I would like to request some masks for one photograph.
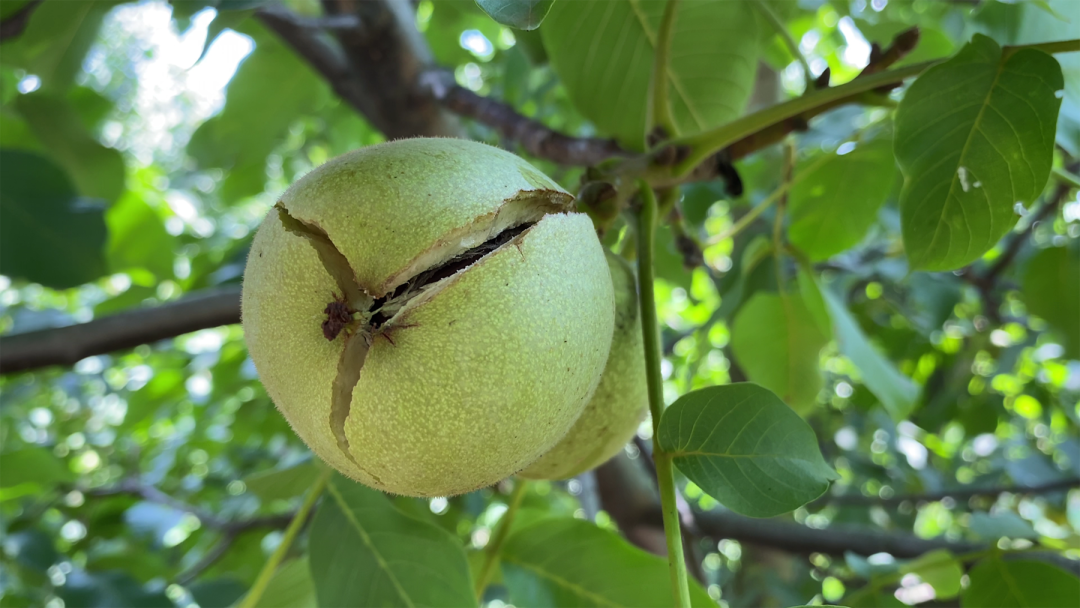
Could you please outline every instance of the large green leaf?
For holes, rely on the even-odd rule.
[[[318,465],[312,460],[308,460],[286,468],[261,471],[243,478],[247,489],[257,495],[260,499],[265,501],[287,499],[301,495],[313,484],[318,474]]]
[[[229,608],[245,595],[246,586],[234,578],[218,578],[209,580],[203,580],[191,585],[188,589],[199,608]]]
[[[934,588],[936,598],[944,600],[954,597],[961,591],[961,580],[964,573],[962,566],[948,549],[938,549],[924,554],[917,559],[903,566],[901,572],[915,574]]]
[[[1030,260],[1024,273],[1022,284],[1022,295],[1029,311],[1045,320],[1061,335],[1067,354],[1070,358],[1080,358],[1080,247],[1068,247],[1048,248],[1038,253]]]
[[[679,470],[704,491],[734,512],[755,517],[769,517],[791,511],[823,494],[836,474],[825,462],[819,450],[817,440],[809,425],[770,391],[751,382],[698,389],[679,398],[662,414],[657,437],[663,450],[672,455]]]
[[[983,560],[969,572],[970,584],[961,597],[961,606],[965,608],[1059,608],[1065,606],[1075,606],[1080,595],[1080,579],[1057,567],[1040,561],[1028,560],[1005,560],[995,557]]]
[[[107,211],[106,217],[109,233],[107,256],[110,268],[114,271],[121,271],[133,268],[144,268],[152,272],[160,279],[172,278],[173,272],[175,237],[167,232],[161,217],[136,191],[129,191]]]
[[[102,208],[80,198],[63,170],[47,159],[34,153],[0,149],[0,274],[24,279],[58,289],[74,287],[102,276],[106,270],[103,252],[107,234]]]
[[[582,520],[567,518],[548,518],[519,529],[507,538],[501,553],[503,576],[512,604],[521,608],[545,608],[551,606],[656,608],[671,606],[673,601],[669,571],[666,560],[635,547],[618,535]],[[703,607],[716,605],[696,581],[690,581],[691,605]]]
[[[919,388],[911,379],[900,372],[884,354],[874,347],[857,322],[838,297],[826,289],[820,291],[827,307],[840,351],[859,369],[863,383],[881,402],[894,421],[904,420],[911,412],[919,395]]]
[[[644,149],[648,95],[657,33],[666,2],[655,0],[613,0],[604,2],[556,2],[540,30],[552,64],[577,109],[606,133],[614,136],[629,148]],[[676,15],[672,35],[668,84],[675,123],[682,134],[693,134],[738,118],[748,100],[755,77],[759,42],[768,28],[762,27],[759,14],[750,2],[680,2]]]
[[[75,476],[67,466],[48,449],[40,447],[27,447],[19,450],[5,453],[0,457],[0,488],[9,488],[25,483],[50,484],[61,482],[68,482],[74,480]]]
[[[493,19],[498,23],[523,30],[532,30],[537,28],[544,19],[555,0],[476,0],[477,4]]]
[[[318,605],[310,571],[309,558],[303,557],[291,561],[279,567],[256,605],[257,608],[316,608]]]
[[[62,89],[71,85],[96,37],[106,13],[119,2],[113,0],[103,1],[83,0],[78,2],[44,2],[35,9],[26,28],[17,38],[4,44],[0,59],[2,63],[20,68],[40,78],[42,89]]]
[[[254,20],[246,20],[241,30],[255,39],[257,47],[241,64],[227,88],[226,103],[221,113],[202,124],[191,137],[187,150],[202,168],[225,168],[227,177],[222,187],[222,196],[228,203],[261,192],[265,181],[266,158],[277,145],[283,141],[294,121],[315,109],[319,101],[326,98],[326,84],[292,50],[286,47]]]
[[[313,520],[309,541],[312,578],[320,606],[468,606],[476,603],[463,547],[454,536],[442,529],[404,514],[394,507],[384,494],[336,475],[327,486],[327,493]]]
[[[37,138],[66,171],[71,175],[79,192],[84,196],[102,199],[110,203],[118,199],[124,190],[125,182],[125,172],[123,158],[119,151],[104,146],[91,136],[72,104],[63,97],[45,92],[36,92],[17,97],[15,105],[19,112],[27,121]]]
[[[1061,100],[1058,94],[1064,86],[1061,68],[1051,55],[1030,49],[1003,55],[1001,47],[989,38],[978,34],[955,57],[928,70],[912,84],[895,114],[895,154],[906,179],[900,201],[904,242],[911,269],[944,270],[959,268],[979,258],[1016,224],[1015,205],[1032,203],[1045,185],[1051,167],[1056,119]]]
[[[742,306],[733,323],[731,331],[731,346],[735,358],[749,380],[758,383],[777,394],[798,412],[805,413],[813,406],[822,384],[818,359],[820,350],[829,341],[799,294],[790,292],[784,295],[766,292],[758,292]]]
[[[795,173],[797,180],[789,194],[790,224],[788,232],[790,241],[813,261],[824,260],[859,243],[876,220],[878,211],[891,191],[895,176],[895,168],[891,139],[878,139],[861,145],[842,155],[826,151],[827,159],[812,157],[798,163]]]

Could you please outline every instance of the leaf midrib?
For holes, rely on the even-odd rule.
[[[575,584],[540,567],[529,564],[504,554],[502,560],[531,571],[544,578],[550,580],[556,584],[593,601],[598,605],[614,608],[627,608],[626,606],[616,603],[605,597],[585,589],[580,586]]]
[[[331,495],[346,518],[354,527],[364,543],[369,548],[378,564],[392,584],[395,590],[409,608],[414,608],[414,604],[402,586],[384,558],[374,544],[370,536],[356,518],[334,483],[332,482],[326,486]]]
[[[996,560],[997,569],[1000,571],[1002,578],[1009,590],[1022,606],[1032,606],[1027,601],[1025,597],[1021,592],[1012,576],[1004,566],[1004,562],[999,559]]]
[[[979,132],[980,125],[987,107],[990,105],[990,100],[1003,72],[1007,61],[1003,52],[997,64],[994,78],[989,87],[981,105],[979,112],[972,124],[964,145],[957,160],[957,168],[951,173],[949,189],[942,206],[931,242],[926,248],[928,252],[933,250],[941,232],[941,228],[945,223],[943,219],[946,211],[950,206],[954,191],[958,180],[956,172],[960,167],[964,166],[965,157],[968,152],[975,133]],[[971,248],[973,237],[970,227],[968,227],[968,242],[966,254]],[[993,230],[993,212],[988,215],[991,223],[991,233]],[[963,211],[963,206],[958,200],[958,203]]]
[[[704,130],[709,126],[699,115],[695,107],[689,100],[688,96],[683,90],[683,84],[671,68],[671,57],[669,54],[669,65],[665,71],[667,77],[680,100],[685,106],[699,130]],[[626,0],[630,6],[631,10],[638,22],[655,56],[656,50],[656,33],[651,30],[639,6],[639,0]],[[677,30],[678,12],[677,9],[671,26]]]

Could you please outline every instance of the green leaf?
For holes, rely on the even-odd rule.
[[[979,258],[1013,227],[1016,221],[1015,204],[1030,204],[1045,186],[1051,166],[1056,119],[1061,101],[1057,94],[1064,86],[1061,69],[1055,59],[1044,52],[1026,49],[1003,56],[1001,47],[990,38],[978,34],[955,57],[926,71],[912,84],[895,114],[895,154],[906,179],[900,199],[903,238],[911,269],[948,270],[959,268]]]
[[[797,282],[802,299],[817,326],[825,336],[833,335],[833,326],[830,314],[817,281],[813,273],[813,266],[801,260],[797,276]]]
[[[655,244],[655,250],[654,271],[657,277],[690,292],[693,278],[692,269],[686,268],[683,255],[677,251],[672,229],[668,226],[661,226],[656,229]]]
[[[187,150],[201,168],[225,168],[227,176],[222,187],[223,197],[228,203],[261,192],[265,181],[266,158],[278,144],[284,140],[292,123],[306,113],[311,112],[327,95],[326,84],[290,49],[285,47],[256,21],[248,19],[240,30],[256,39],[256,48],[241,64],[227,88],[226,103],[221,113],[202,124],[191,137]]]
[[[838,477],[822,458],[814,432],[810,426],[775,395],[762,387],[749,382],[700,389],[682,396],[665,411],[660,421],[657,438],[663,450],[672,455],[679,470],[708,494],[733,511],[753,517],[770,517],[791,511],[822,495],[828,487],[829,481]]]
[[[887,590],[877,589],[869,586],[845,597],[845,600],[850,604],[851,608],[906,608],[908,605],[896,598],[895,595]]]
[[[791,293],[782,296],[776,293],[758,292],[742,306],[731,327],[731,345],[734,356],[749,379],[776,393],[797,412],[804,413],[814,405],[822,383],[818,362],[819,352],[828,340],[799,294]]]
[[[895,172],[891,140],[880,139],[858,145],[854,150],[842,155],[827,151],[827,159],[812,157],[797,164],[795,172],[796,180],[789,195],[790,223],[788,233],[790,241],[813,261],[824,260],[859,243],[876,220],[878,211],[892,190]]]
[[[287,499],[301,495],[313,484],[318,473],[318,465],[311,459],[287,468],[263,471],[247,476],[243,480],[248,490],[254,493],[263,501]]]
[[[459,541],[445,530],[403,514],[381,493],[336,475],[328,485],[326,495],[313,520],[309,541],[312,578],[320,606],[467,606],[476,604],[464,551]]]
[[[962,595],[961,604],[962,608],[1057,608],[1075,605],[1080,593],[1080,579],[1057,567],[1044,562],[1029,560],[1004,560],[998,557],[983,560],[969,572],[970,584]]]
[[[920,389],[911,379],[900,372],[884,354],[874,347],[857,322],[838,297],[825,288],[819,291],[825,301],[831,318],[836,340],[841,352],[859,369],[863,383],[880,401],[894,421],[905,420],[912,411],[920,394]]]
[[[32,0],[8,0],[0,4],[0,20],[5,20],[23,9]]]
[[[15,103],[17,110],[27,121],[37,138],[72,177],[79,192],[84,196],[101,199],[110,203],[118,199],[125,189],[125,170],[122,156],[119,151],[104,146],[91,136],[73,105],[63,97],[40,91],[18,97]]]
[[[1028,262],[1022,281],[1022,296],[1029,312],[1045,320],[1062,337],[1067,357],[1080,359],[1080,247],[1073,246],[1043,249]]]
[[[102,276],[106,270],[103,251],[107,235],[102,209],[79,198],[66,174],[48,159],[33,153],[11,150],[0,150],[0,274],[36,282],[55,289],[74,287]]]
[[[92,88],[84,86],[74,86],[66,93],[65,97],[79,118],[84,128],[88,131],[94,131],[115,107],[114,102]]]
[[[673,602],[669,572],[666,560],[635,547],[618,535],[582,520],[567,518],[548,518],[519,529],[507,538],[500,554],[504,580],[510,595],[510,603],[521,608],[559,606],[592,607],[668,607]],[[696,582],[690,580],[691,605],[696,606],[715,606],[714,602]]]
[[[68,577],[66,583],[57,589],[57,593],[67,606],[78,606],[82,608],[109,608],[120,606],[127,608],[163,608],[173,605],[160,587],[153,591],[147,589],[125,572],[111,571],[96,573],[78,572]]]
[[[278,568],[271,579],[269,584],[256,604],[256,608],[314,608],[318,606],[310,569],[308,557],[303,557],[288,562]]]
[[[946,549],[938,549],[924,554],[901,568],[901,572],[915,574],[934,588],[936,599],[942,600],[954,597],[961,591],[961,579],[964,573],[963,569],[952,553]]]
[[[500,24],[523,30],[533,30],[539,27],[551,8],[554,0],[476,0],[477,4],[493,19]]]
[[[10,488],[24,483],[49,484],[74,481],[75,476],[61,460],[53,454],[51,450],[39,447],[29,447],[14,451],[4,453],[0,458],[0,488]]]
[[[972,513],[969,528],[970,532],[983,539],[996,541],[1001,537],[1033,539],[1038,539],[1039,535],[1029,522],[1016,513],[1006,511],[994,514],[979,512]]]
[[[130,191],[106,212],[106,221],[109,233],[107,256],[110,268],[114,271],[121,271],[133,268],[144,268],[152,272],[160,279],[172,278],[173,272],[175,237],[168,233],[158,213],[152,208],[135,191]]]
[[[40,78],[42,89],[65,89],[73,83],[86,55],[96,38],[104,17],[118,1],[84,1],[75,2],[44,2],[35,9],[25,30],[17,38],[4,44],[1,62],[21,69]]]
[[[540,31],[550,60],[576,108],[603,131],[633,149],[642,150],[645,146],[647,104],[656,37],[666,2],[651,0],[613,0],[605,2],[556,2]],[[673,28],[669,71],[670,98],[675,122],[682,135],[698,133],[738,118],[748,101],[754,81],[760,40],[772,31],[761,24],[758,12],[749,2],[681,2],[678,7]]]
[[[244,596],[247,586],[232,578],[218,578],[198,582],[192,585],[188,589],[199,608],[227,608]]]

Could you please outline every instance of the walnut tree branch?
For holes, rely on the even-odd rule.
[[[565,165],[591,166],[615,157],[632,155],[613,140],[596,138],[573,137],[554,130],[537,121],[520,114],[508,104],[481,96],[457,84],[452,74],[444,69],[430,69],[421,76],[421,83],[425,90],[444,107],[458,115],[475,120],[495,129],[503,136],[516,142],[529,154]]]
[[[236,323],[240,321],[240,287],[220,288],[197,293],[173,302],[151,307],[135,309],[76,325],[11,335],[0,336],[0,375],[54,365],[71,365],[86,357],[121,350],[170,338],[198,330]]]
[[[748,517],[722,510],[694,511],[697,533],[715,540],[724,538],[796,554],[822,553],[839,556],[849,552],[864,556],[885,552],[902,559],[913,558],[935,549],[946,548],[957,554],[967,553],[986,548],[984,544],[942,539],[925,539],[909,534],[883,531],[859,526],[834,525],[824,529],[813,528],[780,518],[762,519]],[[661,511],[655,490],[644,467],[636,461],[621,454],[596,470],[597,480],[602,506],[630,542],[655,553],[661,553],[663,548]],[[1032,557],[1052,562],[1074,573],[1080,573],[1080,562],[1068,559],[1059,554],[1048,551],[1028,554]],[[655,541],[660,534],[659,547]]]

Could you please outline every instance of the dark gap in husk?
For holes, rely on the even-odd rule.
[[[275,207],[282,225],[286,231],[306,239],[316,251],[323,266],[333,279],[341,293],[340,301],[336,293],[326,309],[330,310],[335,302],[346,304],[350,313],[362,310],[369,315],[367,323],[358,323],[346,332],[345,344],[340,356],[336,375],[332,386],[329,425],[338,447],[349,460],[379,483],[378,477],[364,469],[353,457],[344,427],[351,410],[352,395],[369,351],[373,334],[410,300],[428,286],[450,277],[474,264],[534,226],[537,222],[529,222],[506,229],[487,241],[454,257],[435,267],[424,271],[397,287],[392,293],[372,301],[360,286],[349,262],[321,227],[293,218],[279,202]],[[340,331],[328,332],[324,321],[323,334],[330,340],[335,339]]]
[[[535,221],[506,229],[487,241],[454,257],[440,265],[422,272],[396,288],[391,294],[375,300],[370,309],[373,313],[369,322],[372,329],[377,329],[392,317],[396,310],[386,310],[388,303],[403,304],[420,292],[425,287],[450,277],[474,264],[535,225]]]

